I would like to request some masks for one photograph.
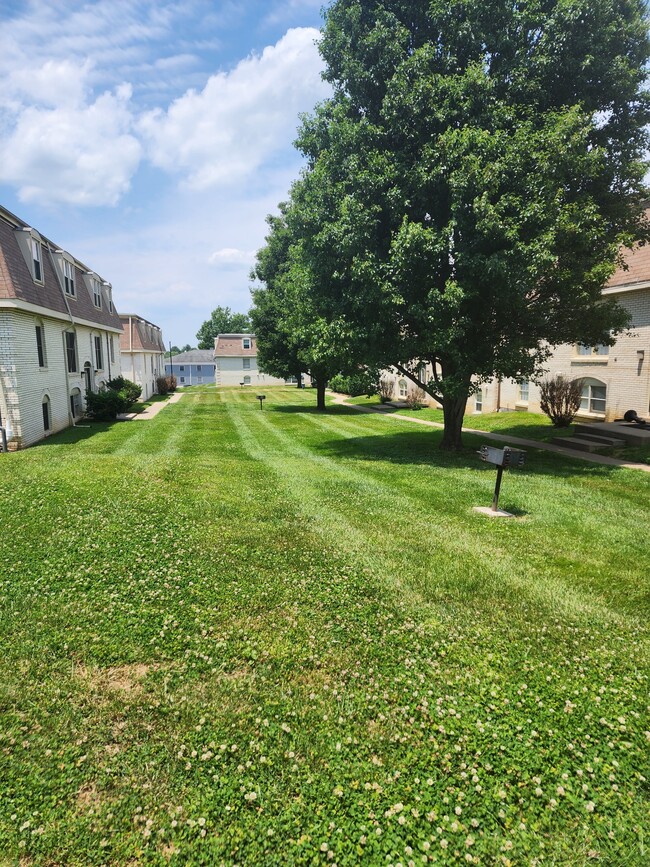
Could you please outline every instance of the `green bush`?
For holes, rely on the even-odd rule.
[[[140,398],[142,391],[142,387],[120,375],[107,383],[107,388],[123,394],[128,401],[128,406],[135,402]]]
[[[123,392],[115,390],[111,388],[106,389],[98,392],[86,391],[86,412],[96,420],[103,421],[108,421],[115,420],[118,414],[126,412],[132,403]]]
[[[370,372],[360,372],[349,376],[337,375],[332,378],[329,383],[331,389],[337,392],[347,394],[353,397],[364,395],[371,396],[377,394],[378,389],[376,379]]]

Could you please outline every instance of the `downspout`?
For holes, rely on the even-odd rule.
[[[76,325],[65,293],[63,283],[57,269],[53,251],[48,243],[47,249],[50,256],[54,273],[61,291],[64,302],[70,321],[75,338],[75,346],[78,353],[78,345]],[[63,340],[64,362],[64,369],[66,384],[66,403],[69,420],[71,426],[75,427],[75,420],[70,405],[70,382],[68,366],[67,348],[65,338],[65,331],[62,335]],[[79,363],[79,358],[76,362]]]
[[[132,329],[133,325],[132,322],[132,318],[133,317],[129,316],[129,350],[131,362],[131,381],[135,382],[133,351]]]
[[[108,380],[111,381],[112,377],[111,374],[110,343],[110,337],[107,331],[106,333],[107,353],[108,376]]]

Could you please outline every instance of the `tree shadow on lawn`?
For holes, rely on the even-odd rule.
[[[489,442],[479,434],[463,434],[463,450],[455,452],[443,451],[439,448],[443,430],[433,428],[426,431],[412,431],[392,433],[381,433],[367,436],[325,441],[315,446],[316,450],[330,457],[380,462],[386,461],[392,464],[424,465],[443,468],[467,468],[496,473],[495,465],[482,461],[477,452],[479,447]],[[526,450],[526,463],[520,472],[562,477],[587,476],[591,475],[606,476],[619,468],[590,463],[531,448]]]
[[[269,406],[265,405],[264,409],[270,411],[283,413],[308,414],[317,414],[325,416],[335,415],[336,416],[345,416],[354,415],[358,417],[362,415],[355,408],[339,405],[328,405],[325,410],[320,409],[314,405],[308,405],[300,404],[296,405],[288,404],[281,404],[273,405]]]

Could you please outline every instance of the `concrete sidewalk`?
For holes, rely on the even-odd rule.
[[[121,421],[146,420],[154,417],[159,412],[168,405],[176,402],[183,397],[183,392],[177,392],[170,395],[169,400],[156,402],[145,408],[142,412],[136,413],[132,413],[118,414],[117,419]]]
[[[607,456],[584,452],[541,441],[511,436],[463,427],[463,432],[481,436],[486,439],[523,448],[533,448],[558,454],[566,457],[590,462],[603,465],[650,472],[650,464],[645,464],[621,460]],[[444,425],[432,421],[394,413],[389,409],[377,407],[363,407],[348,403],[345,395],[331,393],[335,403],[364,413],[379,414],[391,419],[405,421],[436,428],[442,429]]]

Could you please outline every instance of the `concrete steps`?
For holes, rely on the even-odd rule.
[[[625,445],[625,441],[622,439],[605,435],[601,433],[595,434],[585,431],[583,425],[580,430],[576,430],[575,436],[567,437],[554,437],[551,441],[553,444],[591,453],[614,447],[620,447]]]

